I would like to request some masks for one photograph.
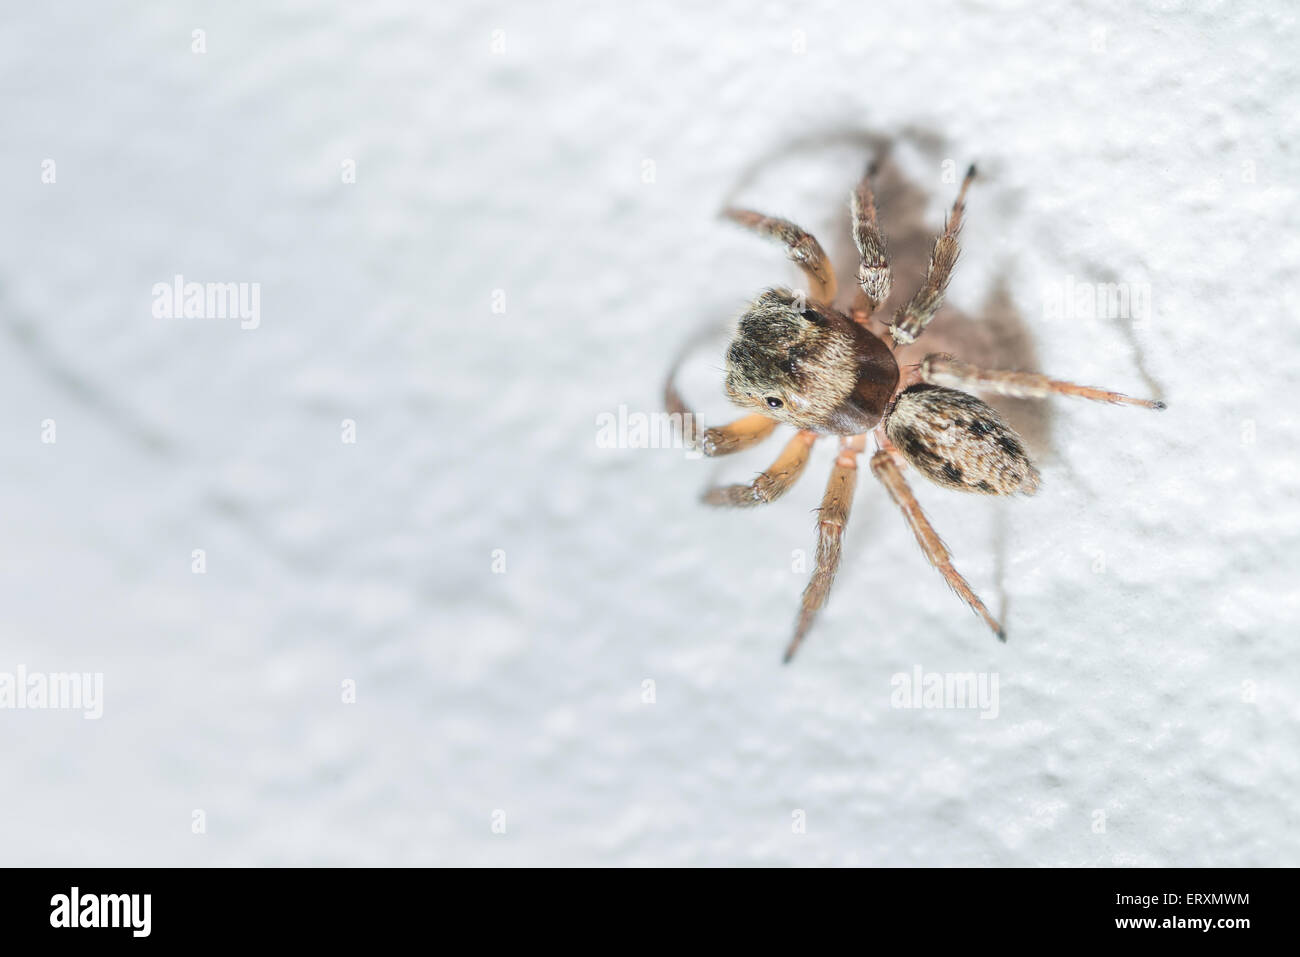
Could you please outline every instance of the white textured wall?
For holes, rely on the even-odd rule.
[[[473,863],[1297,865],[1297,446],[1297,25],[1282,4],[975,3],[620,5],[383,3],[75,4],[8,9],[0,38],[4,131],[0,153],[0,515],[0,670],[102,671],[104,718],[57,711],[0,711],[6,778],[0,864]],[[809,548],[830,446],[789,498],[760,512],[709,514],[695,500],[706,483],[751,476],[775,448],[717,464],[662,451],[597,449],[599,412],[655,409],[668,359],[701,325],[726,321],[762,286],[796,279],[778,252],[712,218],[726,196],[801,220],[848,262],[844,198],[865,157],[854,137],[910,129],[936,138],[906,161],[933,227],[951,195],[938,161],[981,162],[951,302],[972,313],[1002,276],[1045,371],[1169,400],[1165,414],[1053,401],[1040,496],[995,503],[917,486],[968,578],[1006,618],[1011,641],[999,646],[926,565],[880,487],[863,477],[837,592],[794,666],[778,664],[805,576],[791,572],[792,550]],[[178,273],[202,281],[261,282],[261,327],[151,316],[151,286]],[[1066,278],[1150,284],[1155,311],[1147,323],[1049,320],[1041,290]],[[999,674],[1000,714],[890,708],[890,676],[924,670]],[[694,362],[687,381],[710,417],[721,416],[716,338]],[[190,573],[192,549],[207,550],[207,575]],[[357,444],[340,442],[341,420],[357,421]],[[340,703],[342,680],[357,681],[357,704]],[[43,419],[57,421],[57,444],[40,442]]]

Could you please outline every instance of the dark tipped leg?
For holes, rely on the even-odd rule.
[[[1157,400],[1131,397],[1124,394],[1049,378],[1042,374],[982,369],[943,354],[932,354],[925,357],[920,366],[920,375],[923,381],[931,384],[980,392],[986,392],[1020,398],[1043,398],[1056,394],[1115,404],[1124,404],[1159,410],[1166,408],[1165,402]]]
[[[952,566],[950,553],[926,517],[894,458],[894,453],[883,449],[875,454],[871,461],[872,471],[886,488],[894,502],[901,510],[919,545],[929,561],[943,576],[949,587],[979,615],[1001,641],[1005,641],[1005,633],[1001,625],[991,614],[963,577]]]

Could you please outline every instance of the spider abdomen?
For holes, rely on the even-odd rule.
[[[1023,440],[997,411],[976,397],[957,390],[930,385],[915,385],[901,393],[886,423],[886,433],[908,462],[937,484],[957,490],[993,495],[1032,494],[1039,488],[1040,476],[1025,450]]]

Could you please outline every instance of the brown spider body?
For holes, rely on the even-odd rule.
[[[763,292],[743,314],[727,352],[725,390],[731,400],[752,413],[731,424],[688,436],[707,455],[729,454],[763,441],[780,422],[799,429],[773,465],[750,484],[710,488],[703,501],[719,506],[751,506],[772,501],[790,488],[800,475],[819,435],[839,435],[841,447],[819,511],[816,566],[785,659],[793,656],[827,598],[839,564],[842,538],[856,485],[858,459],[871,435],[879,448],[871,458],[871,469],[901,510],[924,553],[958,595],[1005,641],[1004,631],[952,564],[950,554],[922,511],[901,471],[906,464],[944,488],[989,495],[1034,494],[1041,481],[1020,437],[994,408],[958,387],[1036,399],[1058,394],[1159,409],[1163,403],[1051,379],[1039,374],[974,368],[946,354],[933,353],[903,375],[893,351],[918,339],[938,311],[959,252],[958,237],[966,192],[976,172],[970,167],[947,223],[933,245],[929,267],[916,294],[886,324],[887,338],[871,332],[870,317],[889,295],[892,277],[870,185],[871,169],[851,196],[854,237],[860,256],[858,279],[862,294],[850,317],[834,307],[836,276],[816,239],[791,222],[747,210],[727,209],[725,217],[782,243],[811,284],[807,295],[779,287]],[[665,395],[670,412],[687,412],[670,375]]]

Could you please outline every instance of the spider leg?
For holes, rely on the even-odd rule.
[[[796,482],[807,464],[812,447],[817,438],[817,433],[802,429],[789,441],[776,461],[750,484],[738,484],[714,487],[704,492],[703,501],[707,504],[717,506],[748,507],[772,502],[789,490]]]
[[[695,445],[705,456],[714,457],[733,454],[749,448],[760,443],[769,437],[778,424],[775,420],[758,414],[750,414],[723,426],[707,428],[696,432]]]
[[[822,247],[812,235],[788,220],[772,217],[750,210],[728,207],[721,212],[722,216],[763,236],[776,240],[785,246],[789,259],[798,265],[810,282],[809,294],[812,300],[830,304],[836,295],[837,283],[833,269]]]
[[[855,243],[860,255],[858,279],[866,301],[865,318],[869,317],[888,299],[892,284],[892,277],[884,238],[877,223],[877,213],[870,181],[876,170],[873,163],[867,170],[858,186],[851,195],[850,201]]]
[[[710,457],[729,455],[754,446],[769,437],[779,423],[775,420],[759,414],[749,414],[721,427],[702,428],[698,422],[698,416],[685,403],[675,385],[676,366],[670,372],[665,385],[665,404],[669,413],[680,417],[680,428],[684,443]]]
[[[899,506],[919,545],[929,561],[943,576],[951,589],[980,615],[1000,640],[1005,641],[1005,632],[962,576],[952,566],[950,553],[926,517],[904,477],[895,458],[896,453],[887,448],[883,448],[870,459],[872,472],[886,488],[895,504]]]
[[[899,308],[890,327],[893,340],[898,345],[910,344],[920,335],[942,305],[947,286],[959,254],[958,234],[964,213],[966,192],[976,173],[975,165],[971,165],[964,178],[950,216],[942,232],[935,241],[926,275],[921,286],[907,304]]]
[[[922,381],[932,384],[967,390],[980,391],[1020,398],[1042,398],[1057,394],[1116,404],[1133,405],[1157,410],[1166,408],[1165,403],[1159,400],[1136,398],[1119,393],[1052,379],[1041,374],[981,369],[944,354],[935,353],[926,356],[919,365],[919,373]]]
[[[843,530],[848,519],[857,482],[857,456],[865,449],[865,435],[845,436],[841,442],[841,449],[831,474],[819,513],[816,565],[813,575],[803,594],[802,603],[794,635],[785,651],[783,660],[787,663],[792,659],[810,628],[819,610],[827,599],[840,562]]]

